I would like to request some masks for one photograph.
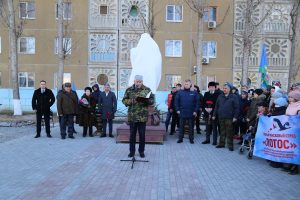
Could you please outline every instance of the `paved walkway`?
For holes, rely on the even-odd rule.
[[[75,135],[76,139],[61,140],[57,126],[52,131],[53,138],[49,139],[45,137],[34,139],[34,127],[0,128],[0,133],[11,134],[24,132],[24,136],[11,139],[0,143],[0,200],[19,199],[33,200],[68,199],[76,200],[105,199],[128,200],[126,199],[147,200],[182,199],[187,200],[198,199],[227,199],[232,200],[236,199],[255,200],[268,199],[272,200],[277,199],[300,199],[300,175],[293,176],[279,170],[269,167],[266,161],[258,158],[249,161],[246,156],[238,153],[237,146],[235,152],[230,152],[226,149],[217,149],[213,146],[200,144],[204,137],[198,134],[195,138],[195,144],[191,145],[186,138],[182,144],[177,144],[175,136],[169,136],[163,145],[146,145],[146,158],[151,162],[147,163],[136,163],[132,171],[130,162],[120,162],[120,159],[127,159],[128,149],[128,144],[116,144],[113,138],[83,138],[79,135]],[[77,127],[78,131],[82,129]]]

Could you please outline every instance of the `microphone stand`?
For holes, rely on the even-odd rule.
[[[135,161],[136,162],[150,162],[147,160],[139,160],[134,157],[136,156],[133,156],[132,159],[128,159],[120,160],[121,161],[127,161],[132,162],[131,169],[133,169]]]

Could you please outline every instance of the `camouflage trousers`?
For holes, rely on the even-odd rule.
[[[221,146],[225,146],[225,140],[227,140],[227,147],[229,148],[233,148],[233,123],[232,119],[219,119],[220,129],[220,136],[219,145]]]

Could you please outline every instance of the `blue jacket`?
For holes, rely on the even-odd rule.
[[[182,90],[177,93],[175,99],[175,103],[176,111],[180,111],[180,118],[193,118],[193,113],[198,111],[199,110],[200,102],[198,94],[194,91],[186,90]]]

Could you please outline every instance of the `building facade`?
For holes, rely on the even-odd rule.
[[[113,90],[123,91],[127,86],[131,71],[130,56],[130,49],[136,46],[142,33],[150,32],[160,48],[163,60],[162,75],[159,90],[167,90],[186,79],[196,82],[196,75],[195,70],[197,45],[198,15],[182,0],[66,0],[64,6],[65,31],[64,46],[66,54],[64,81],[71,81],[80,89],[96,83],[102,86],[108,81],[111,85]],[[243,32],[244,22],[245,0],[208,0],[203,13],[203,64],[202,85],[204,90],[209,81],[217,81],[221,83],[231,80],[235,86],[239,86],[241,77],[241,59],[242,39],[236,36]],[[25,20],[23,33],[18,40],[19,64],[19,86],[24,89],[37,87],[42,79],[48,81],[48,87],[53,88],[57,87],[56,80],[56,74],[58,70],[58,61],[56,45],[57,30],[56,17],[57,9],[55,0],[42,1],[32,0],[22,0],[15,5],[17,21]],[[269,64],[269,73],[272,81],[280,81],[285,88],[287,84],[290,51],[289,30],[291,1],[277,1],[273,6],[271,1],[266,0],[264,4],[258,7],[254,12],[258,20],[262,18],[268,10],[272,10],[271,15],[267,17],[257,32],[253,41],[249,70],[249,85],[254,87],[259,86],[260,81],[258,71],[260,61],[262,44],[266,44]],[[1,22],[0,37],[0,87],[9,89],[10,85],[8,30]]]
[[[251,55],[249,60],[248,77],[248,84],[254,87],[260,87],[260,74],[258,73],[262,51],[262,46],[265,45],[268,59],[268,73],[270,78],[269,82],[270,84],[274,81],[280,81],[284,89],[287,89],[288,85],[288,81],[290,61],[290,55],[291,43],[289,39],[291,21],[290,16],[293,1],[277,1],[274,5],[274,1],[268,0],[264,1],[252,11],[252,24],[259,24],[253,34],[253,38],[251,46]],[[233,55],[233,81],[236,86],[240,85],[242,67],[243,47],[243,40],[242,36],[245,29],[245,18],[244,16],[246,8],[246,0],[236,0],[234,6],[235,10],[234,15],[234,32],[236,37],[234,38],[233,47],[234,50]]]
[[[23,32],[18,41],[19,75],[19,85],[21,89],[38,87],[40,80],[46,80],[49,88],[56,88],[56,74],[58,70],[57,41],[56,43],[57,33],[57,6],[55,0],[40,1],[36,0],[28,1],[14,1],[16,24],[19,25],[21,20],[24,22]],[[66,52],[64,81],[71,81],[75,83],[78,88],[82,88],[86,85],[86,81],[88,77],[87,72],[87,46],[87,16],[88,8],[87,4],[83,4],[81,0],[73,0],[64,2],[64,25],[65,29],[64,38],[64,48]],[[11,84],[9,65],[9,40],[8,29],[2,22],[0,26],[1,49],[0,54],[0,64],[1,88],[9,88]],[[5,19],[1,18],[3,23]]]

